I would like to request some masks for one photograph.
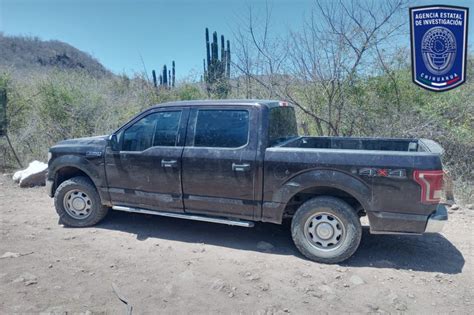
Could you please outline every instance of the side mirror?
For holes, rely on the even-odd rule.
[[[111,134],[109,138],[109,143],[112,151],[119,151],[119,146],[118,139],[116,134]]]

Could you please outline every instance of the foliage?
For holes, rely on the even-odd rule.
[[[72,70],[65,71],[58,69],[46,72],[30,71],[26,77],[23,72],[14,72],[8,73],[0,68],[0,82],[8,82],[8,95],[9,101],[8,112],[10,137],[23,163],[26,164],[34,159],[46,160],[48,147],[63,139],[104,134],[109,134],[136,114],[154,104],[175,100],[202,99],[206,97],[205,92],[197,85],[184,82],[173,89],[155,89],[153,84],[140,75],[130,78],[124,75],[99,78],[84,71]],[[14,160],[5,143],[0,140],[0,167],[14,166]]]
[[[103,77],[111,74],[105,67],[90,55],[77,49],[66,43],[57,40],[43,41],[35,37],[13,36],[5,36],[0,31],[0,67],[12,67],[18,70],[24,70],[29,71],[33,69],[40,69],[44,71],[55,68],[66,70],[75,69],[82,69],[94,76]]]

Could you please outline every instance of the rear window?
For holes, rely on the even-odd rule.
[[[296,119],[295,114],[294,108],[289,106],[281,106],[279,107],[275,107],[270,109],[269,127],[269,142],[270,146],[276,145],[291,138],[298,136]]]
[[[248,140],[249,120],[249,112],[246,110],[198,110],[195,132],[194,145],[196,147],[212,147],[235,148],[240,147],[246,144]]]

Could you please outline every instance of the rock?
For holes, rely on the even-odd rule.
[[[25,286],[29,286],[35,284],[37,284],[37,281],[35,280],[27,280],[29,281],[25,281]]]
[[[454,204],[450,207],[450,209],[456,211],[454,210],[459,210],[459,205],[455,204]]]
[[[0,258],[16,258],[21,256],[21,254],[20,253],[12,252],[7,252],[3,254]]]
[[[395,307],[398,311],[402,311],[402,312],[407,310],[409,308],[403,303],[400,302],[396,304]]]
[[[231,298],[234,297],[234,293],[232,292],[231,292],[227,295]]]
[[[211,288],[212,289],[218,291],[222,291],[225,287],[225,282],[221,279],[217,279],[212,283]]]
[[[357,286],[357,285],[361,285],[365,283],[363,279],[360,277],[356,275],[354,275],[350,277],[350,279],[351,283]]]
[[[259,241],[257,244],[257,248],[260,250],[266,251],[269,250],[273,249],[274,247],[273,245],[267,242],[263,241]]]
[[[24,282],[26,286],[27,286],[38,283],[37,282],[37,277],[34,275],[30,273],[27,272],[22,274],[21,275],[13,280],[13,283]]]
[[[253,274],[249,272],[248,271],[245,275],[245,278],[250,281],[256,281],[260,279],[260,276],[257,274]]]
[[[474,209],[474,205],[472,204],[467,204],[466,207],[467,209],[472,210]]]
[[[19,183],[20,187],[45,186],[46,174],[48,166],[47,164],[39,161],[32,161],[29,165],[25,170],[18,171],[14,174],[12,178],[15,182]]]
[[[378,306],[374,304],[367,304],[367,306],[370,310],[374,311],[378,311],[379,310],[379,306]]]
[[[408,308],[400,299],[397,294],[393,293],[389,295],[389,298],[390,302],[396,310],[401,311],[406,311]]]

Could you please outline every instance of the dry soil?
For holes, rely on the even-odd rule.
[[[112,211],[103,222],[95,227],[78,229],[60,226],[51,200],[42,187],[27,189],[17,187],[9,177],[0,175],[0,271],[0,313],[106,313],[111,314],[124,313],[128,310],[111,287],[114,283],[118,292],[133,308],[133,314],[148,313],[183,314],[188,313],[263,314],[284,313],[303,314],[352,312],[357,313],[469,313],[474,303],[473,250],[474,236],[472,227],[474,210],[461,209],[451,213],[449,222],[441,234],[418,236],[370,235],[366,227],[359,250],[350,260],[338,265],[324,265],[308,261],[299,254],[292,242],[288,227],[270,224],[259,224],[250,229],[168,218],[116,212]]]

